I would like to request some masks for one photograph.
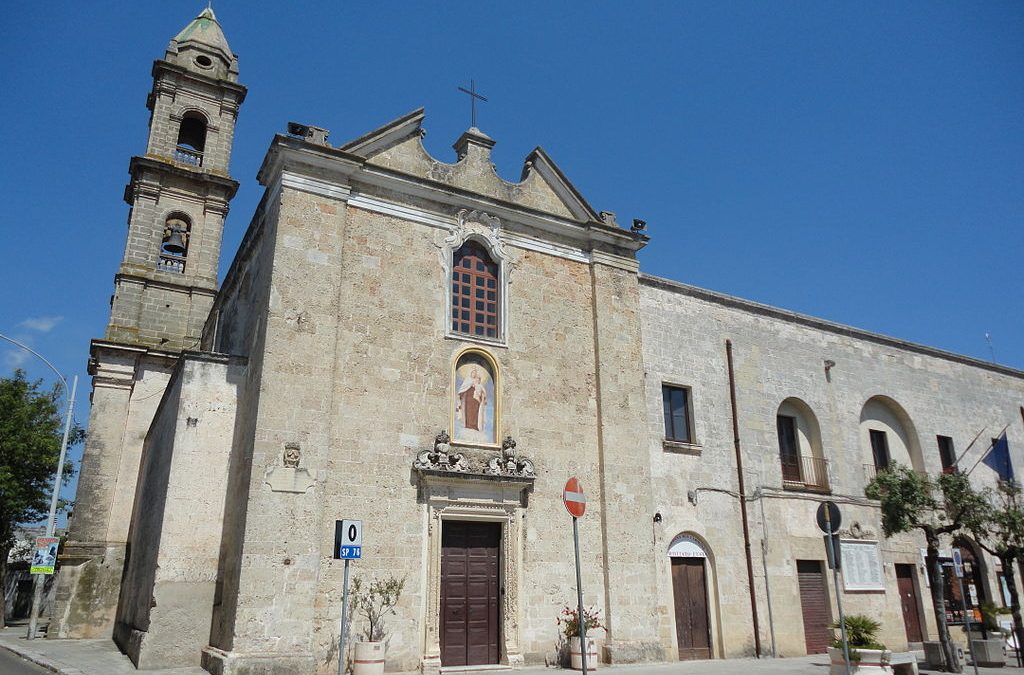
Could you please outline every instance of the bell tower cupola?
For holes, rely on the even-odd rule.
[[[228,174],[236,118],[247,89],[238,83],[238,59],[230,48],[213,10],[207,7],[171,40],[163,58],[153,62],[153,86],[146,103],[150,113],[148,142],[145,155],[132,158],[125,200],[131,207],[126,248],[116,279],[110,320],[105,340],[172,351],[195,347],[217,291],[217,278],[224,220],[238,185]]]

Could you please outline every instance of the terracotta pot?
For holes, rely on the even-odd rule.
[[[360,641],[355,643],[354,648],[353,671],[353,675],[383,675],[385,663],[385,651],[383,642],[364,642]]]
[[[570,667],[575,670],[582,670],[582,653],[580,647],[580,639],[578,636],[569,639],[570,657]],[[587,654],[586,658],[588,671],[598,667],[598,662],[596,646],[594,639],[587,637]]]

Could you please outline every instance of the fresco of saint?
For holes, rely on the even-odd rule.
[[[454,442],[496,444],[495,425],[495,393],[494,380],[490,366],[483,357],[470,353],[461,357],[456,368],[455,387],[455,408],[453,438]]]

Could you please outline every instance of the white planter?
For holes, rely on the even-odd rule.
[[[383,642],[356,642],[354,646],[353,671],[353,675],[383,675],[385,663],[385,651]]]
[[[582,670],[582,653],[580,647],[580,637],[574,637],[569,639],[570,659],[570,668],[576,670]],[[587,637],[587,670],[597,669],[598,664],[597,652],[594,639]]]
[[[1006,655],[1004,651],[1004,643],[1003,639],[972,639],[970,646],[972,658],[980,667],[1004,667],[1006,662]]]
[[[893,672],[889,662],[891,650],[877,650],[858,648],[850,648],[851,666],[850,671],[854,673],[871,674],[887,674]],[[843,649],[831,647],[828,650],[831,662],[830,675],[846,675],[846,670]],[[859,659],[855,654],[859,655]]]

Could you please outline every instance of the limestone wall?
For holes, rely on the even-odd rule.
[[[907,642],[896,586],[894,563],[917,564],[919,591],[930,636],[935,636],[934,621],[918,550],[924,541],[910,534],[886,541],[882,536],[877,506],[862,494],[872,471],[864,466],[873,462],[865,424],[880,417],[871,401],[884,401],[889,412],[883,423],[903,425],[908,440],[893,439],[893,458],[907,462],[913,452],[902,446],[916,446],[920,467],[935,475],[941,468],[935,435],[951,436],[960,453],[984,426],[983,441],[961,463],[967,470],[1002,427],[1010,422],[1009,439],[1015,466],[1020,466],[1024,443],[1018,407],[1024,399],[1024,374],[985,364],[659,280],[645,279],[641,286],[648,420],[648,451],[652,467],[655,506],[664,514],[658,598],[671,617],[672,595],[666,547],[676,533],[691,532],[706,540],[718,581],[712,600],[719,610],[715,648],[720,655],[738,656],[752,653],[751,613],[742,544],[725,351],[727,338],[734,344],[738,415],[748,495],[761,496],[749,503],[755,582],[761,619],[761,640],[770,648],[767,596],[760,550],[762,540],[767,541],[767,571],[779,654],[802,654],[805,650],[796,574],[796,559],[824,560],[823,542],[813,519],[818,502],[827,497],[806,491],[783,490],[776,421],[781,403],[792,396],[807,404],[819,426],[833,500],[839,502],[846,527],[857,521],[867,539],[880,539],[886,592],[843,592],[844,610],[877,616],[883,622],[882,642],[901,649]],[[691,386],[697,447],[683,449],[663,447],[662,382]],[[992,485],[995,473],[981,465],[971,476],[980,485]],[[835,363],[826,373],[826,359]],[[696,505],[687,498],[694,491]]]
[[[244,361],[215,356],[185,354],[161,402],[147,437],[140,472],[140,488],[135,501],[129,552],[121,592],[115,640],[140,669],[199,665],[201,649],[208,644],[227,483],[228,457],[234,430],[236,387],[244,375]]]
[[[113,626],[123,562],[144,439],[175,362],[169,355],[147,354],[144,350],[109,346],[93,346],[96,361],[89,426],[76,499],[76,512],[71,521],[49,634],[55,637],[110,637]]]

